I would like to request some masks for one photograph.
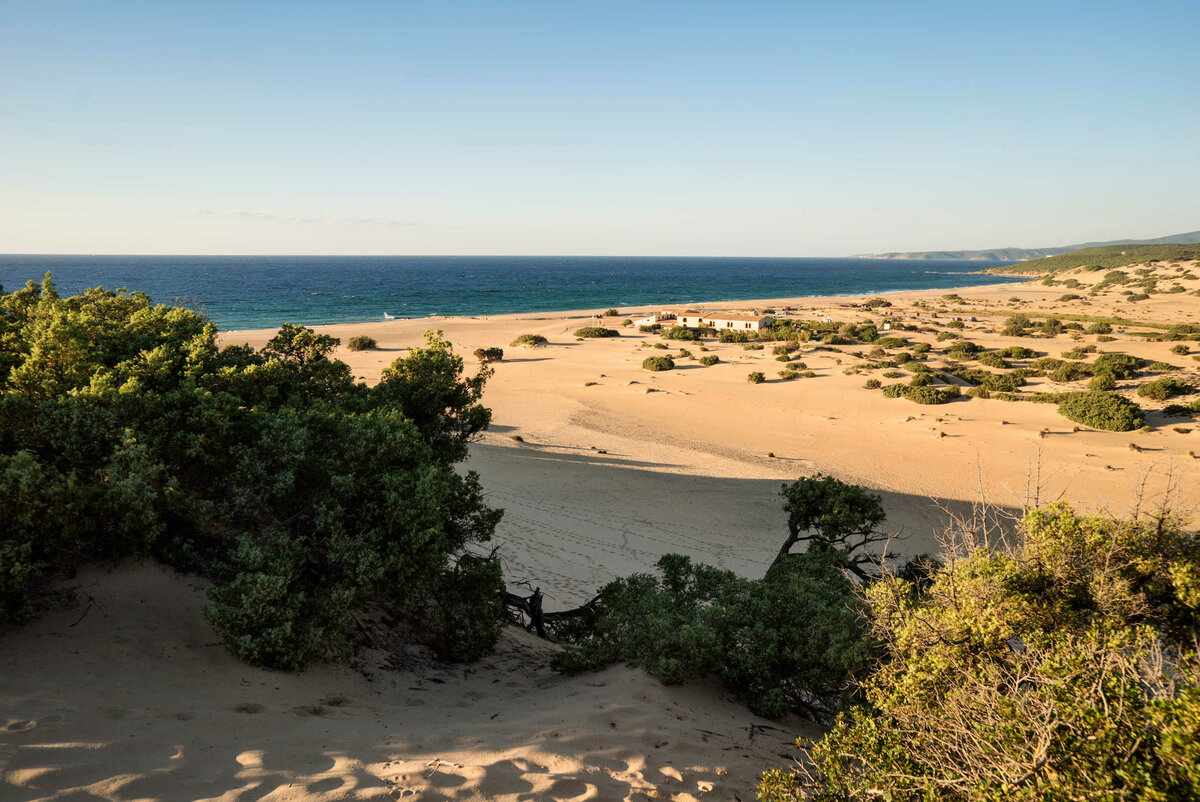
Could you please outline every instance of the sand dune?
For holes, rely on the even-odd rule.
[[[800,726],[758,719],[710,685],[666,688],[635,669],[618,668],[580,678],[559,678],[545,667],[548,645],[515,629],[506,635],[497,654],[472,666],[441,665],[416,646],[397,654],[364,652],[353,667],[326,665],[296,675],[254,669],[229,656],[201,615],[201,585],[158,565],[91,571],[77,580],[81,604],[4,636],[0,673],[4,680],[0,725],[0,799],[223,800],[364,799],[747,799],[762,767],[780,761]]]

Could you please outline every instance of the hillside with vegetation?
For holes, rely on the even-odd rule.
[[[976,250],[942,250],[861,254],[852,258],[863,258],[905,260],[966,260],[1019,262],[1063,254],[1081,249],[1125,245],[1190,244],[1200,243],[1200,230],[1150,239],[1126,239],[1103,242],[1091,242],[1065,246],[1038,248],[1007,247]]]
[[[1086,248],[1008,266],[988,269],[986,273],[1009,274],[1050,275],[1078,268],[1089,270],[1111,269],[1154,262],[1174,262],[1200,259],[1200,244],[1150,244],[1146,245],[1116,245]]]

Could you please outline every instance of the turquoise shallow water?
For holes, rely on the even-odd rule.
[[[210,315],[222,329],[268,328],[287,322],[309,325],[434,315],[479,315],[592,308],[852,294],[993,284],[1024,279],[974,274],[977,270],[1006,263],[970,261],[900,261],[818,258],[416,256],[384,257],[90,256],[0,255],[0,284],[10,291],[50,271],[63,295],[93,286],[143,290],[159,303],[180,299]]]

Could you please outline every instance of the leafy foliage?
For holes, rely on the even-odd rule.
[[[1195,640],[1200,630],[1200,544],[1168,512],[1146,521],[1124,522],[1103,516],[1079,516],[1062,503],[1027,513],[1022,523],[1022,546],[1011,551],[972,550],[929,572],[924,588],[901,575],[887,578],[866,588],[873,636],[887,654],[863,685],[864,703],[840,715],[827,736],[810,749],[814,767],[796,772],[774,771],[765,775],[758,794],[764,800],[859,800],[880,799],[1012,800],[1079,799],[1182,800],[1200,796],[1200,669]]]
[[[544,335],[530,333],[526,333],[519,336],[510,343],[510,347],[540,347],[549,344],[547,339]]]
[[[578,338],[600,338],[617,337],[621,335],[618,330],[601,326],[580,327],[572,335]]]
[[[502,348],[498,347],[490,347],[486,348],[478,348],[472,353],[479,361],[485,363],[497,361],[502,361],[504,357],[504,352]]]
[[[1163,401],[1175,396],[1193,393],[1197,390],[1193,385],[1170,377],[1163,377],[1140,385],[1137,390],[1138,395],[1159,401]]]
[[[1140,406],[1115,393],[1096,390],[1085,391],[1061,394],[1058,406],[1059,413],[1070,420],[1090,427],[1111,431],[1128,431],[1136,429],[1144,424],[1144,416]]]
[[[759,371],[754,371],[748,374],[747,379],[751,384],[759,384],[765,382],[765,377],[763,373]]]
[[[352,351],[373,350],[378,348],[377,342],[374,338],[364,335],[358,335],[348,339],[347,344],[348,350]]]
[[[674,326],[663,331],[660,336],[664,339],[670,340],[689,341],[694,341],[698,339],[697,335],[692,329],[681,326]]]
[[[616,580],[601,590],[586,632],[579,637],[580,647],[555,659],[557,670],[576,672],[599,668],[622,660],[641,667],[667,684],[712,674],[759,715],[779,716],[792,709],[818,716],[845,705],[848,676],[865,668],[871,657],[871,648],[861,634],[861,603],[844,572],[843,554],[831,551],[791,556],[771,569],[763,580],[749,580],[706,565],[693,565],[686,556],[668,554],[656,563],[660,575],[637,574]]]
[[[643,360],[642,364],[642,368],[649,371],[658,372],[671,370],[675,368],[675,363],[671,357],[667,356],[651,356]]]
[[[214,579],[207,613],[229,648],[248,661],[292,670],[315,658],[344,653],[353,640],[355,611],[374,602],[417,612],[450,581],[453,559],[489,538],[501,514],[485,506],[476,476],[453,469],[466,453],[466,442],[487,425],[491,413],[478,403],[488,371],[466,378],[459,358],[437,332],[427,334],[427,345],[390,365],[376,388],[356,384],[346,365],[330,358],[336,339],[288,324],[259,352],[245,346],[217,347],[215,326],[192,311],[153,304],[145,294],[96,289],[61,299],[49,280],[0,297],[0,338],[5,356],[0,383],[0,504],[9,519],[0,536],[0,618],[19,621],[36,613],[48,579],[89,560],[152,555],[179,567],[202,571]],[[487,607],[503,587],[496,582],[472,602],[479,622],[498,636],[498,620]]]

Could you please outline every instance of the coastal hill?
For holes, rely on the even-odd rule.
[[[1124,245],[1189,244],[1200,243],[1200,230],[1150,239],[1125,239],[1103,242],[1091,242],[1064,246],[1040,248],[1029,248],[1007,247],[978,250],[893,252],[855,255],[851,258],[864,258],[898,260],[942,260],[1023,261],[1058,255],[1085,248]]]
[[[1160,262],[1177,262],[1200,259],[1200,244],[1137,244],[1133,245],[1113,245],[1085,248],[1032,260],[1020,264],[988,269],[983,272],[1003,274],[1051,275],[1078,268],[1085,268],[1089,270],[1114,269],[1133,265]]]

